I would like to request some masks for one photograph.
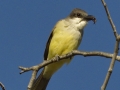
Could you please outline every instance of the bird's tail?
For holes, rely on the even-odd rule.
[[[47,86],[50,79],[51,78],[48,79],[44,78],[43,74],[44,70],[43,68],[43,70],[36,80],[31,89],[32,90],[45,90]]]

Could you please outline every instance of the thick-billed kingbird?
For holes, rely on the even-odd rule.
[[[89,15],[83,10],[77,8],[75,9],[71,12],[69,16],[57,22],[52,31],[47,42],[44,54],[44,60],[49,60],[54,57],[57,56],[64,55],[72,51],[72,50],[76,50],[81,42],[83,34],[84,27],[87,25],[88,21],[92,20],[95,23],[96,20],[94,16],[90,15]],[[46,66],[45,66],[43,70],[34,83],[31,90],[45,90],[49,81],[52,76],[63,64],[68,63],[71,61],[71,58],[69,58],[64,60],[63,60],[50,64]]]

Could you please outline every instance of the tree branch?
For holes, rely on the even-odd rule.
[[[113,22],[108,9],[107,6],[107,5],[104,0],[101,0],[104,7],[109,21],[113,30],[115,37],[116,39],[118,35],[117,32],[116,28]]]
[[[109,81],[110,77],[112,73],[115,62],[115,59],[118,53],[118,49],[119,43],[120,42],[116,41],[115,50],[111,61],[110,66],[107,73],[106,77],[103,84],[101,88],[101,90],[105,90]]]
[[[49,64],[57,62],[61,60],[63,60],[67,58],[69,58],[76,55],[83,55],[84,57],[91,56],[99,56],[108,58],[112,58],[113,56],[113,54],[102,52],[96,52],[98,51],[91,52],[87,52],[75,50],[65,55],[59,56],[57,56],[49,60],[44,60],[41,64],[33,66],[28,68],[19,66],[19,69],[21,69],[20,75],[21,74],[28,71],[32,70],[33,72],[28,86],[28,90],[30,90],[35,80],[37,73],[39,70],[40,69]],[[116,60],[120,61],[120,56],[118,56],[117,55]]]
[[[106,77],[103,84],[101,88],[101,90],[105,90],[109,81],[111,75],[114,67],[116,56],[118,55],[119,45],[120,37],[117,32],[116,29],[116,28],[112,20],[108,9],[106,4],[104,0],[101,0],[104,7],[109,21],[113,30],[115,38],[116,38],[116,43],[113,56],[108,70]]]
[[[2,90],[6,90],[5,89],[4,85],[0,82],[0,87],[1,85]]]

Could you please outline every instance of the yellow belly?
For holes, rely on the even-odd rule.
[[[82,38],[81,33],[79,33],[80,35],[78,36],[73,35],[78,32],[73,33],[71,32],[68,33],[68,31],[58,31],[57,33],[56,31],[52,38],[49,48],[48,56],[47,60],[48,60],[58,55],[58,56],[66,54],[72,51],[73,50],[77,49],[81,40],[81,36]],[[47,78],[51,77],[52,73],[53,75],[55,71],[56,72],[64,63],[68,63],[72,60],[69,59],[71,58],[67,59],[54,63],[53,63],[49,65],[45,66],[45,69],[43,75]]]

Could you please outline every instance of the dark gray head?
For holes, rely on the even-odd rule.
[[[83,18],[83,20],[91,21],[89,20],[91,20],[95,23],[96,22],[96,18],[94,16],[86,14],[88,13],[83,10],[76,8],[74,9],[73,10],[70,14],[69,17],[72,18]]]

